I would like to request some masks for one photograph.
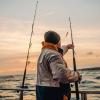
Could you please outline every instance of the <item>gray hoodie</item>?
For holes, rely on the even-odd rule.
[[[72,71],[66,67],[66,66],[65,62],[60,53],[55,50],[47,48],[46,48],[42,50],[40,55],[38,59],[37,66],[37,85],[39,86],[43,86],[56,87],[60,87],[60,83],[59,85],[60,82],[64,83],[68,83],[78,81],[78,77],[79,77],[77,72]]]

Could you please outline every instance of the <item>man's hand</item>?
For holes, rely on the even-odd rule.
[[[74,45],[70,44],[69,43],[66,47],[69,49],[73,49],[74,47]]]
[[[82,79],[82,74],[81,76],[79,72],[77,72],[78,74],[78,81],[79,83]]]
[[[62,46],[63,52],[63,54],[66,54],[68,50],[69,49],[73,49],[75,47],[71,44],[67,44],[69,45],[64,45]]]

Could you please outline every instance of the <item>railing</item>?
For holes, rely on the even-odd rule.
[[[100,94],[100,91],[79,91],[79,92],[81,95],[81,100],[88,100],[87,97],[88,94]],[[75,91],[71,91],[71,93],[75,93]]]
[[[88,100],[87,97],[88,94],[100,94],[100,91],[79,91],[79,92],[81,95],[81,100]],[[12,90],[17,91],[35,91],[35,89],[23,89],[19,88],[15,89],[9,89],[4,88],[0,89],[0,90],[9,91],[9,90],[14,91]],[[71,91],[71,93],[77,93],[75,91]]]

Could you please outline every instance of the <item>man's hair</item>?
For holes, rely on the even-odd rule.
[[[60,35],[54,31],[47,31],[46,33],[45,31],[44,38],[45,42],[54,43],[52,44],[57,44],[60,40]]]

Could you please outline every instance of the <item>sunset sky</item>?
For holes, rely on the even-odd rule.
[[[32,71],[36,69],[36,61],[40,52],[41,48],[41,41],[43,41],[43,33],[49,30],[53,30],[57,32],[61,35],[62,40],[62,44],[66,44],[71,43],[70,38],[70,34],[69,23],[68,18],[70,15],[72,23],[73,34],[75,45],[76,56],[77,66],[78,68],[93,67],[99,67],[100,65],[100,0],[39,0],[39,4],[38,6],[36,20],[35,19],[34,35],[32,41],[33,44],[30,53],[31,53],[30,58],[30,64],[28,67],[29,71]],[[0,0],[0,73],[13,73],[22,72],[24,69],[26,57],[28,46],[31,30],[31,27],[33,19],[36,2],[36,0]],[[68,54],[65,55],[65,58],[68,63],[69,67],[73,68],[72,67],[72,53],[70,49],[68,53]],[[66,38],[66,32],[69,32],[68,36]]]

